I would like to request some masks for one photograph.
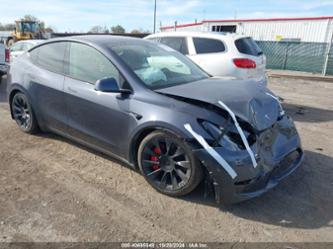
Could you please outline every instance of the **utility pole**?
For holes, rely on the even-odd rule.
[[[154,2],[154,26],[153,33],[156,33],[156,0]]]

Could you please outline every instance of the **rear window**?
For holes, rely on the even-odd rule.
[[[239,52],[245,54],[254,56],[258,56],[263,54],[262,50],[260,48],[257,44],[251,37],[246,37],[248,38],[242,38],[235,41],[235,44]]]
[[[197,54],[214,53],[224,52],[225,51],[225,47],[222,41],[214,39],[204,38],[193,38],[193,40],[196,51]]]

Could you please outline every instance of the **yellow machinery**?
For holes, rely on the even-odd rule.
[[[23,40],[36,39],[40,39],[41,37],[40,24],[36,21],[20,20],[16,20],[18,21],[15,21],[15,29],[7,39],[7,46],[10,46],[17,41]]]

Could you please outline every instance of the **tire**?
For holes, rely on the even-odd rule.
[[[141,172],[149,184],[158,191],[167,195],[176,197],[185,195],[193,191],[200,183],[203,177],[203,170],[201,165],[194,157],[188,145],[183,141],[171,133],[163,131],[155,131],[146,136],[142,141],[138,149],[138,164]]]
[[[14,38],[10,38],[12,39],[8,39],[7,42],[7,46],[10,47],[16,42]]]
[[[39,130],[37,122],[32,108],[27,97],[23,94],[23,93],[19,92],[13,96],[11,103],[11,110],[13,114],[14,119],[21,130],[26,133],[33,134],[37,133]]]

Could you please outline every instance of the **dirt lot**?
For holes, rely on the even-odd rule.
[[[213,198],[203,199],[202,194],[202,187],[192,194],[184,198],[171,198],[155,192],[138,173],[112,159],[52,134],[42,134],[35,136],[22,134],[11,119],[4,99],[5,81],[0,86],[0,175],[0,241],[203,241],[287,241],[291,242],[312,241],[333,241],[333,87],[333,83],[315,82],[291,79],[274,78],[270,80],[270,86],[274,92],[284,99],[284,105],[287,111],[294,119],[301,135],[306,157],[302,167],[275,189],[259,198],[230,207],[220,207],[215,204]]]

